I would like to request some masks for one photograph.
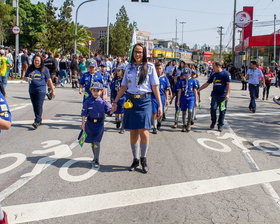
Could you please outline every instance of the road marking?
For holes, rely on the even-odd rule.
[[[70,119],[47,119],[43,120],[43,125],[46,124],[62,123],[66,123],[81,122],[81,118],[72,118]],[[14,121],[13,120],[12,125],[17,124],[24,125],[31,124],[35,121],[33,120],[23,120],[21,121]]]
[[[28,104],[17,104],[11,105],[8,107],[13,109],[10,109],[10,113],[11,112],[18,110],[23,109],[33,104],[30,103],[26,103]],[[14,107],[16,108],[11,108]]]
[[[222,177],[213,179],[202,180],[180,183],[153,187],[137,189],[93,195],[43,202],[10,206],[2,208],[7,212],[10,223],[20,223],[36,221],[85,213],[98,211],[108,209],[123,207],[155,202],[201,195],[234,189],[272,182],[280,181],[280,168],[271,170],[248,173],[238,175]]]
[[[197,142],[204,147],[214,151],[223,152],[231,152],[231,148],[227,145],[223,143],[213,139],[205,138],[199,138],[198,137]],[[216,148],[211,146],[205,143],[207,142],[212,142],[217,144],[221,146],[223,147],[221,148]]]

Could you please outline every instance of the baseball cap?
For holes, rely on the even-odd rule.
[[[97,62],[94,60],[90,62],[88,66],[91,67],[89,66],[93,67],[96,67],[97,66]]]
[[[97,82],[93,82],[90,88],[91,89],[95,89],[102,90],[103,89],[103,85],[101,83]]]
[[[118,66],[117,69],[118,70],[125,70],[125,66],[126,65],[122,64]]]
[[[102,61],[100,64],[100,66],[107,67],[107,65],[105,61]]]
[[[0,50],[0,53],[1,55],[6,53],[5,52],[4,50]]]

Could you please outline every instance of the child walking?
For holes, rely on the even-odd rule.
[[[82,119],[81,129],[85,131],[87,135],[85,141],[87,143],[92,143],[92,149],[94,156],[93,163],[95,168],[99,168],[100,143],[102,139],[104,131],[104,122],[105,114],[110,115],[111,105],[105,100],[101,98],[103,87],[102,83],[97,82],[93,82],[90,88],[92,95],[89,99],[84,101],[81,115]]]

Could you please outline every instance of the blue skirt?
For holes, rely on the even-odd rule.
[[[134,106],[130,109],[125,109],[124,112],[124,128],[128,130],[147,129],[147,130],[151,129],[152,123],[152,103],[151,96],[149,96],[139,99],[130,98],[128,95],[126,99],[130,99],[133,105]]]
[[[121,97],[117,103],[117,108],[116,112],[113,113],[115,114],[123,114],[124,112],[124,104],[126,100],[126,97]]]
[[[85,141],[86,143],[101,142],[103,136],[104,130],[104,120],[102,121],[98,121],[100,122],[95,123],[92,121],[86,121],[85,126],[85,132],[87,133],[87,137]]]

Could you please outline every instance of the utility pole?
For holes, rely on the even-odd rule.
[[[220,40],[219,55],[219,60],[221,63],[222,59],[222,42],[223,28],[224,30],[223,26],[219,26],[221,27],[218,27],[218,32],[220,36]]]
[[[184,40],[183,36],[184,30],[184,24],[186,24],[186,22],[180,22],[181,25],[182,23],[182,46],[184,44]]]
[[[175,57],[176,59],[177,51],[177,18],[176,21],[176,30],[175,43]]]
[[[107,19],[107,56],[109,56],[109,31],[110,33],[109,27],[110,13],[110,0],[108,0],[108,4]]]
[[[234,0],[234,5],[233,20],[233,29],[232,44],[232,63],[234,67],[235,64],[235,33],[236,29],[235,31],[236,25],[236,0]]]
[[[274,14],[274,57],[273,55],[274,60],[273,67],[273,71],[275,71],[276,59],[276,14]]]
[[[14,58],[15,64],[14,63],[15,68],[15,74],[18,69],[17,62],[19,51],[19,34],[16,34],[15,41],[16,42],[15,45],[15,60]],[[16,26],[19,26],[19,0],[16,0]],[[20,72],[19,70],[18,73]]]

